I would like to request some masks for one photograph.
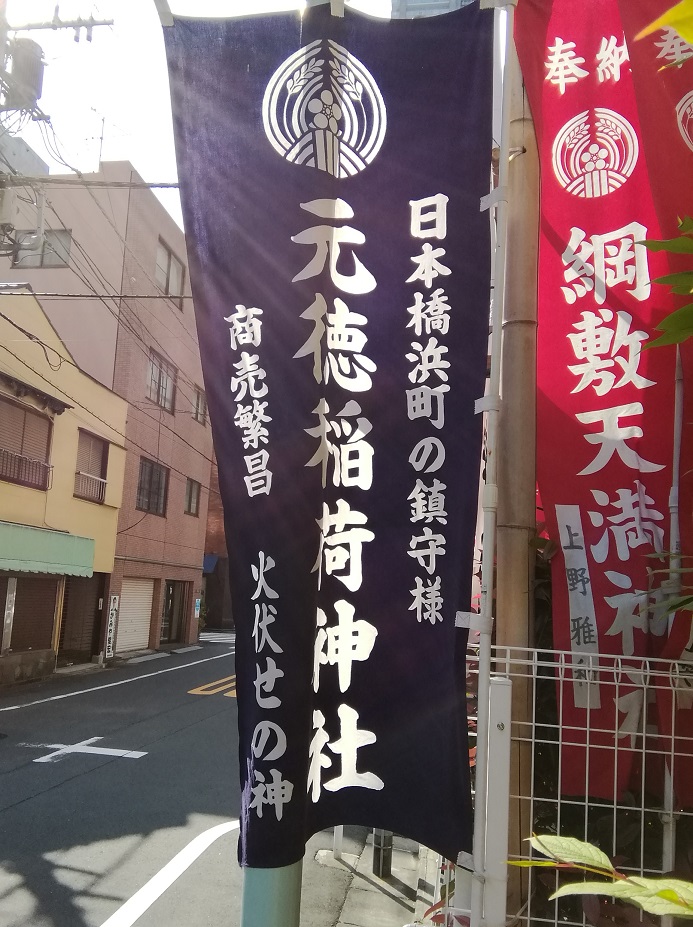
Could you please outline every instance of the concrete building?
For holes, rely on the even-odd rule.
[[[124,444],[128,403],[78,369],[29,288],[0,296],[0,603],[4,616],[0,640],[0,684],[50,674],[58,662],[88,661],[104,650],[107,583],[114,566],[118,515],[122,499],[126,454]]]
[[[7,178],[22,195],[4,203],[3,217],[11,216],[13,248],[6,258],[0,258],[1,280],[29,282],[65,345],[81,369],[126,400],[128,409],[124,443],[126,450],[123,499],[119,517],[114,564],[106,593],[112,614],[116,614],[115,653],[197,640],[212,446],[186,262],[184,234],[128,162],[103,163],[98,174],[36,177],[29,182],[16,176]]]

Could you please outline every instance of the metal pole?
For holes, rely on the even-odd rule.
[[[372,873],[382,879],[387,879],[391,876],[393,844],[393,832],[387,830],[376,828],[373,832],[373,860]]]
[[[496,607],[496,645],[516,649],[522,656],[533,644],[533,588],[536,523],[536,363],[539,212],[539,161],[534,128],[524,93],[519,64],[514,47],[509,47],[508,67],[513,74],[509,136],[512,161],[509,168],[508,249],[503,327],[502,405],[499,428],[498,519]],[[511,858],[523,855],[524,840],[532,833],[531,809],[533,686],[530,670],[518,667],[513,675],[512,718],[514,736],[511,746],[509,828]],[[511,915],[517,914],[526,899],[527,870],[512,868],[509,874],[508,908]]]
[[[333,835],[333,859],[342,860],[343,848],[343,825],[334,826]]]
[[[676,346],[674,422],[672,473],[672,483],[669,499],[670,523],[670,567],[668,587],[669,596],[681,595],[681,569],[682,563],[680,537],[679,508],[680,462],[683,419],[684,384],[680,345]],[[673,871],[675,865],[677,820],[674,811],[674,798],[673,769],[667,760],[664,772],[664,791],[663,810],[661,815],[662,827],[662,871],[667,872]],[[664,916],[662,920],[662,927],[671,927],[674,919],[670,916]],[[673,622],[674,614],[669,616],[669,631]]]
[[[270,869],[244,868],[241,927],[299,927],[302,873],[302,860],[290,866]]]
[[[492,800],[488,804],[486,846],[486,878],[484,906],[484,920],[486,927],[505,927],[506,919],[508,872],[507,860],[508,850],[508,821],[510,798],[508,787],[511,757],[512,680],[496,677],[491,680],[489,726],[489,794]]]
[[[471,927],[480,927],[483,919],[486,860],[485,836],[487,792],[489,709],[494,571],[497,511],[498,431],[498,419],[500,404],[500,387],[503,314],[505,291],[506,245],[508,218],[507,194],[509,177],[509,132],[511,93],[511,75],[506,61],[503,78],[499,176],[497,193],[497,240],[495,260],[495,280],[491,327],[491,361],[487,404],[487,445],[486,478],[482,500],[484,516],[484,541],[482,563],[480,631],[479,654],[477,740],[473,849],[474,879],[472,885]],[[512,42],[514,18],[514,5],[509,3],[506,7],[506,51]],[[499,6],[500,4],[482,0],[482,6]]]
[[[672,483],[669,499],[670,523],[670,537],[669,546],[671,554],[670,563],[669,590],[672,595],[680,595],[681,577],[680,570],[682,565],[680,535],[679,513],[680,462],[683,419],[684,384],[680,345],[676,346],[674,421],[673,455],[672,466]],[[674,617],[670,616],[670,625]]]

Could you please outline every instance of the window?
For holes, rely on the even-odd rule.
[[[166,507],[169,469],[146,458],[141,458],[137,493],[136,508],[153,514],[165,516]]]
[[[157,252],[155,275],[155,280],[163,292],[171,297],[182,311],[182,298],[184,290],[185,268],[181,261],[173,254],[163,241],[159,240]]]
[[[105,497],[108,443],[100,438],[80,429],[79,433],[74,488],[74,496],[93,502],[103,503]]]
[[[151,349],[150,353],[147,392],[147,397],[158,405],[170,412],[174,412],[175,393],[177,374],[176,368]]]
[[[71,240],[71,231],[62,229],[60,230],[46,230],[41,240],[34,231],[17,231],[16,236],[16,245],[13,257],[13,267],[25,268],[67,267],[69,263]]]
[[[195,391],[193,411],[193,418],[198,422],[204,425],[207,420],[207,408],[206,395],[204,391],[196,387]]]
[[[184,513],[199,516],[199,507],[201,484],[193,479],[188,478],[186,482],[185,503]]]
[[[48,417],[20,404],[0,397],[0,479],[43,490],[48,489],[50,471],[49,456],[51,429],[52,422]]]

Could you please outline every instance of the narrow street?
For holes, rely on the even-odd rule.
[[[153,658],[105,671],[69,676],[6,690],[0,696],[0,922],[5,927],[115,927],[229,923],[229,909],[239,911],[240,875],[235,859],[239,805],[236,736],[235,662],[233,636],[212,636],[200,648]]]

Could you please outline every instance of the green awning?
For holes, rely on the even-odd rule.
[[[41,573],[88,577],[93,576],[93,568],[95,545],[95,540],[57,531],[4,522],[0,522],[0,571]]]

